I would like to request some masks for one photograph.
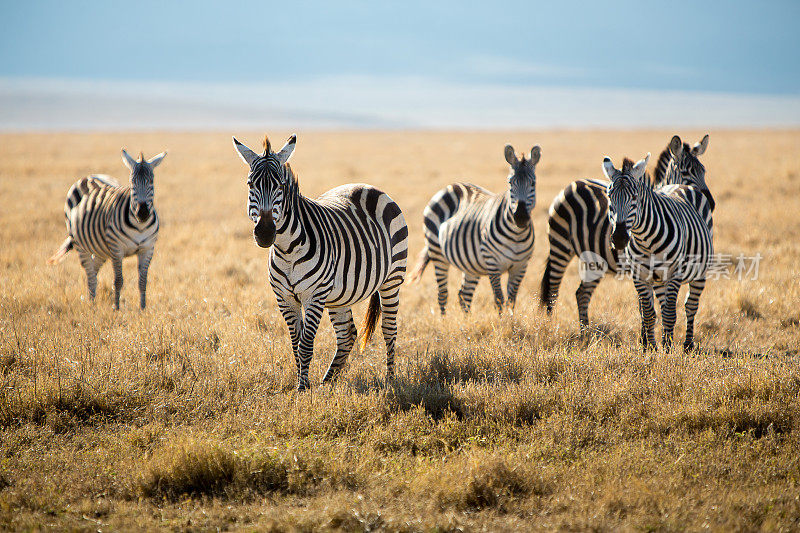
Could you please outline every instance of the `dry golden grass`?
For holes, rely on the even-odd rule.
[[[327,319],[317,335],[311,393],[297,394],[289,339],[266,279],[267,253],[254,245],[246,213],[245,169],[231,146],[229,133],[40,134],[0,136],[0,491],[0,528],[117,529],[418,530],[633,529],[797,530],[800,526],[800,368],[797,361],[800,332],[800,131],[712,131],[709,152],[703,157],[717,202],[714,237],[718,253],[763,255],[758,279],[710,281],[697,316],[701,354],[641,354],[637,348],[638,316],[632,284],[608,278],[596,291],[589,314],[599,333],[587,343],[578,339],[575,263],[570,268],[553,318],[537,309],[538,286],[547,252],[546,211],[556,192],[576,177],[599,177],[602,157],[657,155],[674,131],[592,132],[549,131],[494,133],[300,133],[293,163],[305,194],[313,197],[342,182],[369,182],[387,191],[403,208],[410,226],[411,258],[421,249],[421,212],[430,195],[450,181],[471,180],[498,192],[506,185],[502,145],[511,141],[520,152],[537,143],[543,147],[534,217],[537,245],[513,316],[496,317],[486,280],[480,284],[471,316],[462,316],[453,300],[459,276],[451,272],[450,315],[439,318],[432,272],[402,292],[396,381],[386,386],[383,343],[374,339],[363,355],[353,354],[345,378],[333,388],[318,385],[336,344]],[[148,154],[171,151],[156,175],[156,202],[163,224],[150,275],[147,311],[139,313],[134,260],[126,261],[122,312],[112,312],[110,266],[101,271],[97,304],[87,302],[84,275],[75,256],[54,268],[44,262],[64,238],[63,205],[66,189],[77,177],[93,171],[125,177],[118,154],[121,146]],[[258,131],[238,137],[257,146]],[[679,132],[693,143],[705,132]],[[289,132],[273,132],[274,143]]]

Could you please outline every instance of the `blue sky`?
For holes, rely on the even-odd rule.
[[[0,34],[0,76],[170,81],[267,82],[339,75],[412,76],[464,83],[492,83],[688,90],[767,94],[800,94],[800,1],[657,2],[637,1],[605,2],[299,2],[223,2],[198,0],[189,2],[71,2],[53,1],[1,2],[3,30]]]
[[[194,128],[259,126],[432,128],[719,126],[800,127],[800,0],[755,2],[742,0],[686,2],[615,1],[481,2],[429,1],[375,2],[139,1],[0,1],[0,48],[0,129]]]

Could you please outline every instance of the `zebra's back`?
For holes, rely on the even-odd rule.
[[[304,212],[307,219],[303,221],[309,245],[308,252],[302,255],[273,247],[270,272],[273,288],[302,297],[305,293],[330,284],[325,306],[329,308],[347,307],[363,300],[388,283],[399,285],[403,282],[407,260],[407,225],[400,208],[387,194],[376,188],[365,184],[349,184],[332,189],[313,201],[306,200]]]
[[[678,272],[677,279],[682,283],[705,278],[706,271],[713,255],[713,230],[712,207],[704,192],[693,186],[679,185],[668,185],[655,193],[661,207],[659,220],[650,220],[650,225],[661,225],[657,241],[661,249],[645,251],[633,239],[626,250],[630,260],[636,265],[637,270],[649,272],[649,266],[663,264],[665,268],[674,269]]]
[[[424,230],[430,256],[434,259],[443,259],[464,272],[476,275],[487,275],[490,271],[486,256],[491,253],[493,262],[500,262],[500,270],[504,271],[512,265],[529,258],[533,248],[533,229],[512,235],[508,232],[492,231],[501,226],[505,195],[493,193],[479,186],[469,183],[454,183],[442,189],[433,196],[424,211]]]
[[[140,223],[134,217],[130,209],[130,186],[122,187],[111,176],[101,175],[95,175],[81,178],[71,186],[68,192],[65,204],[65,214],[67,230],[75,245],[79,249],[105,259],[109,259],[117,253],[126,256],[136,253],[139,249],[154,247],[159,227],[158,217],[154,209],[148,219]]]
[[[585,252],[591,252],[601,257],[606,263],[609,272],[617,272],[619,268],[616,255],[611,246],[611,231],[608,216],[608,198],[606,190],[607,181],[592,179],[581,179],[570,183],[554,199],[549,210],[548,231],[550,246],[550,256],[568,262],[575,255],[579,256]]]

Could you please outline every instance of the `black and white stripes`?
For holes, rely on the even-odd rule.
[[[438,288],[438,302],[441,313],[445,315],[447,298],[447,272],[451,264],[463,272],[462,284],[459,293],[459,302],[463,311],[468,312],[480,276],[489,275],[497,310],[502,311],[504,300],[501,284],[501,274],[508,272],[507,294],[509,307],[513,309],[518,289],[533,251],[534,233],[529,214],[535,205],[536,197],[535,188],[536,182],[535,167],[540,158],[541,148],[534,145],[529,158],[518,159],[511,144],[505,148],[505,157],[512,169],[508,178],[509,188],[504,194],[494,194],[476,185],[465,183],[452,184],[436,193],[423,212],[426,243],[411,279],[418,280],[429,262],[433,262]]]
[[[270,282],[289,330],[298,374],[297,388],[301,391],[310,387],[308,375],[316,332],[324,310],[327,307],[337,338],[337,350],[323,380],[327,382],[337,377],[355,344],[356,331],[350,306],[370,297],[369,307],[364,323],[362,346],[368,341],[382,310],[382,330],[387,350],[387,376],[393,376],[400,286],[404,279],[407,257],[407,227],[401,209],[388,195],[373,187],[363,184],[349,184],[332,189],[315,200],[308,199],[300,193],[297,180],[287,163],[295,147],[296,137],[292,136],[280,152],[274,153],[265,137],[263,154],[259,156],[234,138],[235,148],[250,168],[249,179],[248,215],[255,223],[254,236],[258,246],[271,247],[269,272]]]
[[[607,191],[609,202],[608,217],[612,232],[612,246],[618,250],[624,250],[624,258],[629,264],[639,299],[639,305],[642,322],[642,343],[646,349],[654,347],[655,310],[653,296],[658,298],[662,316],[663,344],[668,350],[672,345],[678,292],[682,283],[690,284],[686,302],[687,327],[684,349],[689,350],[694,347],[694,320],[706,279],[706,272],[713,255],[713,229],[711,205],[703,191],[694,186],[672,185],[656,190],[645,173],[648,156],[635,164],[626,159],[621,170],[616,169],[608,157],[604,158],[603,169],[609,181]]]
[[[130,185],[123,187],[107,176],[89,176],[78,181],[69,189],[65,206],[65,216],[68,235],[57,252],[47,262],[53,264],[60,262],[73,247],[78,251],[81,263],[86,272],[90,300],[96,297],[97,273],[106,260],[111,260],[114,270],[115,309],[119,309],[120,296],[123,283],[122,268],[123,258],[136,254],[138,258],[140,306],[144,310],[146,303],[147,275],[159,229],[159,220],[154,205],[154,178],[153,169],[161,163],[167,152],[162,153],[146,161],[141,153],[136,161],[122,149],[123,161],[131,170]]]
[[[584,179],[571,182],[553,201],[549,210],[548,229],[549,253],[541,283],[540,297],[549,314],[553,309],[565,271],[574,256],[578,256],[581,261],[588,257],[603,264],[607,273],[618,273],[621,267],[616,253],[611,246],[611,230],[608,218],[607,182],[603,180]],[[680,137],[674,136],[659,157],[654,173],[655,187],[678,184],[692,185],[704,193],[713,211],[714,201],[705,181],[705,169],[698,158],[707,150],[709,138],[706,134],[702,140],[691,147],[681,141]],[[602,272],[597,275],[583,277],[576,293],[580,326],[584,333],[588,327],[588,308],[593,293],[603,277]]]

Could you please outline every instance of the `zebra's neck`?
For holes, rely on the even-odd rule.
[[[660,241],[663,231],[659,221],[663,219],[663,205],[653,188],[647,180],[640,180],[639,185],[636,216],[631,231],[631,237],[636,243],[639,248],[646,251],[653,251]]]
[[[676,185],[682,183],[682,178],[676,161],[674,155],[669,162],[667,167],[664,185]]]
[[[510,191],[507,191],[502,197],[498,206],[499,220],[502,224],[506,232],[515,236],[522,237],[528,234],[531,230],[531,221],[523,227],[519,227],[514,220],[513,211],[511,207]]]
[[[308,214],[311,209],[312,200],[306,198],[296,189],[287,191],[282,218],[276,222],[276,236],[273,246],[284,255],[290,255],[302,249],[308,239],[304,221],[308,219]]]

